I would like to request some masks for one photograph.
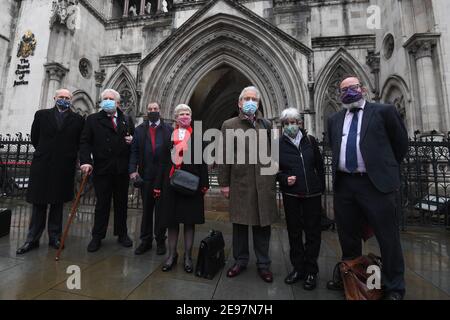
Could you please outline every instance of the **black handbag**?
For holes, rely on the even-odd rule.
[[[200,178],[192,173],[182,170],[175,170],[175,171],[170,179],[170,184],[173,189],[180,193],[187,195],[193,195],[197,192],[199,188]]]
[[[196,276],[206,278],[210,280],[224,267],[225,263],[225,256],[224,252],[225,244],[224,240],[223,235],[220,231],[212,230],[208,236],[201,241],[197,262],[196,269]]]

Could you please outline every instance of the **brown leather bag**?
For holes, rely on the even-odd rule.
[[[368,266],[375,265],[382,269],[381,259],[373,254],[368,255],[359,257],[353,260],[343,261],[339,265],[341,277],[344,285],[346,300],[380,300],[383,295],[382,289],[374,289],[370,290],[367,285],[367,281],[371,274],[367,274]]]

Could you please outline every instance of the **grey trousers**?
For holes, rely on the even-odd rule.
[[[271,226],[262,227],[258,226],[252,226],[253,242],[254,249],[257,260],[256,264],[258,269],[268,269],[271,263],[269,256],[269,250],[271,231]],[[237,224],[233,224],[233,254],[235,261],[235,263],[241,266],[247,266],[249,259],[249,243],[248,236],[249,226]]]

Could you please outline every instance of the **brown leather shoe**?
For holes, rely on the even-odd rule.
[[[229,269],[228,269],[227,273],[227,277],[231,277],[230,278],[238,276],[238,275],[246,269],[246,266],[241,266],[237,264],[234,265],[234,266]]]
[[[273,281],[273,273],[268,269],[259,269],[258,271],[259,275],[264,281],[268,283],[272,283]]]

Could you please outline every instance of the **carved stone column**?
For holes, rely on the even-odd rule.
[[[372,75],[373,74],[374,74],[375,82],[375,87],[373,92],[374,96],[374,100],[378,102],[381,100],[380,93],[380,55],[379,51],[377,54],[374,50],[369,50],[366,58],[366,62],[369,67],[370,67]]]
[[[139,15],[143,15],[146,14],[145,11],[145,0],[141,0],[140,9]]]
[[[103,87],[103,83],[106,77],[106,73],[105,70],[101,70],[99,71],[95,71],[94,73],[95,77],[96,89],[96,99],[97,99],[96,103],[99,104],[101,99],[100,95],[101,93],[101,88]],[[96,107],[98,107],[97,104]]]
[[[435,130],[439,132],[441,128],[440,114],[439,109],[439,101],[436,77],[437,77],[435,71],[438,67],[434,64],[433,57],[433,52],[438,40],[440,36],[439,34],[415,34],[405,43],[404,47],[408,50],[412,57],[412,61],[415,63],[417,74],[416,74],[420,103],[420,107],[422,118],[423,133],[427,133]]]
[[[56,90],[62,88],[63,84],[63,80],[69,71],[70,70],[59,63],[54,62],[48,63],[44,65],[46,73],[47,81],[47,93],[45,98],[42,103],[46,104],[41,106],[44,108],[48,107],[54,104],[53,98],[55,95]]]
[[[123,17],[128,17],[129,5],[129,0],[124,0],[124,10]]]

